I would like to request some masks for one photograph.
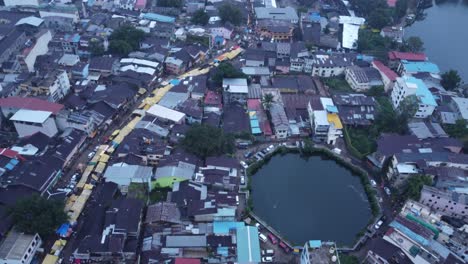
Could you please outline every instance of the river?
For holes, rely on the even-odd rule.
[[[468,83],[468,15],[468,1],[464,0],[449,0],[439,4],[436,4],[432,7],[424,11],[426,15],[425,19],[416,22],[405,30],[405,37],[416,36],[420,37],[423,41],[425,45],[425,52],[431,61],[439,65],[442,72],[452,69],[458,70],[463,80]]]
[[[275,156],[255,174],[251,177],[252,183],[252,196],[254,208],[254,212],[288,240],[295,245],[303,245],[306,241],[315,239],[327,241],[335,241],[340,245],[346,245],[351,246],[356,239],[356,235],[366,226],[371,216],[368,200],[358,177],[332,160],[327,159],[321,156],[312,156],[308,158],[303,158],[296,154],[288,154],[283,156]]]

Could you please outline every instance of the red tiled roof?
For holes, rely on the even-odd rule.
[[[375,67],[376,68],[383,74],[387,76],[391,81],[395,81],[398,76],[395,72],[383,64],[382,62],[375,60],[373,63]]]
[[[389,59],[392,60],[399,60],[418,61],[424,61],[428,59],[424,53],[412,53],[406,52],[390,51],[388,54]]]
[[[215,92],[211,91],[208,91],[205,96],[205,101],[204,99],[205,104],[210,105],[222,104],[221,103],[221,96]]]
[[[22,109],[41,111],[48,111],[54,113],[52,114],[56,114],[65,107],[63,106],[65,105],[50,102],[43,100],[35,98],[17,97],[8,97],[6,98],[0,98],[0,107],[8,107]]]
[[[4,148],[0,148],[0,155],[11,159],[15,158],[21,160],[25,160],[18,152],[10,149]]]
[[[387,0],[387,3],[389,7],[395,7],[396,5],[397,0]]]
[[[247,106],[248,110],[252,110],[256,111],[260,109],[261,109],[261,101],[258,99],[248,99],[247,102]]]
[[[184,258],[176,258],[175,260],[175,264],[199,264],[202,262],[198,259]]]

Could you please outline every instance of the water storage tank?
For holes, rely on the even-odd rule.
[[[331,259],[332,262],[336,262],[337,260],[337,258],[334,254]]]
[[[335,252],[334,246],[333,248],[332,246],[329,250],[329,253],[332,254]]]

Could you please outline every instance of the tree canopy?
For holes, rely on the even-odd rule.
[[[405,41],[403,46],[402,49],[404,51],[414,52],[416,53],[425,51],[424,50],[424,42],[418,37],[413,36],[411,37],[410,37]]]
[[[96,39],[91,39],[89,46],[89,51],[91,52],[92,56],[99,56],[103,54],[104,54],[105,50],[103,43],[100,40]]]
[[[232,135],[228,134],[224,134],[222,129],[206,125],[193,125],[187,132],[184,139],[181,141],[182,145],[187,151],[192,153],[203,159],[210,156],[216,156],[228,153],[233,153],[235,148],[234,139]]]
[[[394,13],[394,17],[397,19],[399,19],[403,18],[406,14],[408,7],[408,0],[397,0],[395,7]]]
[[[265,109],[269,110],[271,106],[274,101],[274,97],[273,94],[269,93],[267,93],[263,96],[262,101],[262,103],[265,108]]]
[[[410,176],[410,177],[406,183],[406,187],[404,189],[404,194],[403,192],[404,197],[412,199],[417,201],[420,199],[421,191],[424,185],[432,185],[432,179],[430,176],[426,175],[413,175],[415,176]]]
[[[444,88],[448,90],[452,90],[460,86],[462,80],[458,72],[458,71],[452,69],[446,72],[441,75],[441,84]]]
[[[202,25],[204,26],[205,25],[209,22],[209,16],[203,9],[199,9],[192,15],[191,22],[195,24]]]
[[[444,126],[444,130],[452,137],[461,139],[467,136],[468,136],[468,127],[467,129],[468,122],[464,119],[458,119],[455,124],[449,124]]]
[[[122,55],[126,55],[131,52],[139,49],[140,43],[145,37],[145,33],[141,30],[135,28],[135,27],[129,25],[125,25],[115,30],[111,35],[109,39],[110,39],[109,49],[112,53],[116,53]]]
[[[387,8],[377,8],[370,13],[367,19],[367,23],[373,28],[375,29],[379,29],[379,30],[386,26],[388,26],[391,22],[392,21],[391,16],[391,10]]]
[[[357,48],[359,52],[363,52],[367,54],[372,55],[376,57],[380,60],[385,62],[387,59],[388,50],[389,51],[394,48],[395,43],[391,39],[386,37],[382,37],[380,34],[376,33],[371,30],[367,29],[360,29],[359,32],[359,37],[357,43]]]
[[[233,66],[231,63],[227,62],[221,62],[217,68],[212,78],[215,83],[219,85],[222,83],[223,78],[246,78],[246,75],[241,71]]]
[[[376,131],[371,131],[372,134],[377,135],[384,132],[389,133],[394,133],[405,134],[408,130],[408,126],[407,126],[409,115],[403,112],[394,110],[392,105],[387,98],[379,98],[378,101],[379,103],[378,112],[375,119],[374,125],[371,129]]]
[[[243,19],[243,16],[240,9],[236,6],[232,4],[226,2],[225,4],[221,5],[218,9],[220,18],[223,23],[227,23],[228,22],[234,25],[240,25]]]
[[[31,234],[38,233],[43,237],[53,233],[59,225],[63,224],[68,220],[68,216],[64,211],[64,202],[53,200],[48,200],[43,197],[36,195],[30,197],[19,200],[12,209],[12,215],[15,225],[20,231]]]

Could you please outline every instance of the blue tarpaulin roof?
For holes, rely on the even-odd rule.
[[[228,247],[218,247],[217,250],[217,254],[223,256],[228,256]]]
[[[261,134],[262,133],[261,129],[257,127],[253,127],[251,130],[252,134]]]
[[[425,246],[429,245],[429,241],[420,235],[414,232],[407,227],[396,221],[392,221],[390,224],[390,226],[395,228],[399,230],[412,239]]]
[[[333,113],[338,113],[338,108],[335,106],[327,105],[326,108],[327,111]]]
[[[158,22],[169,23],[173,23],[175,22],[175,18],[173,17],[166,16],[154,13],[145,13],[147,14],[143,14],[142,16],[144,19],[153,20]]]
[[[70,227],[70,225],[68,224],[63,224],[57,229],[56,233],[59,235],[63,237],[66,236]]]
[[[252,128],[257,127],[259,127],[259,123],[257,119],[251,119],[250,121],[250,125]]]
[[[170,82],[171,84],[176,85],[180,84],[180,80],[176,79],[172,79]]]
[[[261,262],[260,247],[259,236],[257,227],[248,226],[237,229],[237,263],[257,263]]]
[[[310,240],[309,243],[309,247],[312,248],[320,248],[322,244],[321,240]]]
[[[244,222],[237,222],[228,221],[224,222],[214,222],[213,225],[213,230],[214,234],[229,234],[229,231],[237,228],[242,227],[245,225]]]

